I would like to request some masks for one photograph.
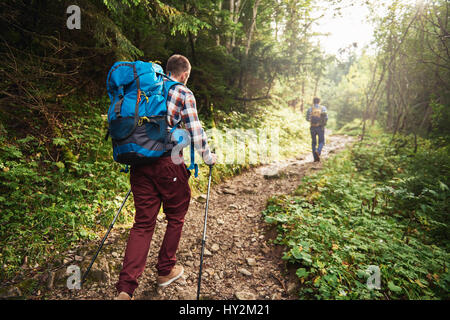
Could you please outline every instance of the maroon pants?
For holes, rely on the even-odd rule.
[[[164,238],[160,250],[156,267],[159,275],[164,276],[169,274],[176,262],[176,253],[181,235],[185,215],[189,205],[191,192],[188,182],[190,174],[184,163],[178,165],[174,164],[170,157],[160,158],[151,164],[131,167],[130,183],[134,198],[136,212],[134,224],[130,231],[122,269],[119,276],[119,280],[116,286],[119,293],[123,291],[132,295],[138,284],[137,280],[144,270],[149,249],[161,203],[168,222]]]

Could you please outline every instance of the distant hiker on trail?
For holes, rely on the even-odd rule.
[[[153,163],[136,166],[131,166],[130,180],[136,211],[134,224],[130,231],[122,268],[116,286],[119,296],[115,299],[122,300],[130,300],[138,284],[138,279],[144,270],[159,210],[162,203],[168,224],[159,253],[156,268],[158,272],[157,280],[158,286],[163,287],[168,285],[182,276],[185,269],[180,265],[176,264],[176,253],[179,243],[186,213],[190,202],[191,192],[188,182],[190,174],[185,164],[175,164],[171,158],[171,152],[169,151],[161,157],[155,159]],[[169,123],[172,127],[177,121],[182,121],[189,132],[196,148],[207,164],[212,165],[216,162],[216,156],[210,150],[205,133],[198,118],[195,98],[192,92],[185,86],[190,75],[191,67],[189,60],[181,55],[172,55],[167,62],[166,72],[172,79],[183,84],[176,84],[170,88],[167,100],[167,113],[170,117]]]
[[[314,105],[307,110],[306,120],[310,122],[310,129],[312,140],[312,149],[314,160],[314,162],[320,162],[320,157],[322,149],[325,143],[325,139],[324,135],[325,127],[328,119],[326,107],[319,105],[320,99],[316,97],[312,100]],[[317,139],[317,135],[319,141],[317,150],[316,151]]]

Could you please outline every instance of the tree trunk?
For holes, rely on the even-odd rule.
[[[248,31],[246,48],[245,51],[245,55],[248,56],[249,48],[250,50],[251,41],[253,34],[256,22],[257,13],[259,4],[260,4],[260,0],[256,0],[253,7],[253,12],[252,21],[250,27]]]
[[[194,65],[198,64],[197,63],[196,55],[195,50],[195,44],[193,36],[191,32],[188,32],[189,41],[191,49],[192,56]]]
[[[315,83],[314,92],[314,97],[317,97],[318,86],[320,79],[320,74],[316,79]]]
[[[235,0],[230,0],[229,3],[230,17],[232,22],[233,21],[234,23],[235,5]],[[232,38],[228,38],[226,42],[227,51],[230,53],[232,50]]]
[[[236,0],[236,2],[234,5],[234,13],[232,17],[233,23],[234,23],[234,27],[232,35],[231,44],[231,50],[235,47],[236,33],[236,26],[239,21],[240,15],[240,10],[241,0]]]
[[[301,103],[300,108],[302,115],[304,111],[304,103],[305,87],[305,79],[303,78],[301,86]]]
[[[217,19],[217,23],[216,21],[218,27],[218,31],[216,35],[216,46],[220,46],[220,39],[219,26],[221,25],[222,19]],[[218,6],[219,12],[223,9],[222,8],[223,2],[224,1],[220,0],[218,4],[219,8]]]

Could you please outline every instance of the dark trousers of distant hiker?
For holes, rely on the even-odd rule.
[[[181,235],[185,216],[189,206],[191,192],[188,181],[190,174],[184,163],[178,165],[174,164],[170,157],[160,158],[150,165],[132,166],[130,177],[131,188],[133,193],[136,212],[134,224],[130,231],[122,269],[119,276],[119,280],[116,286],[118,292],[125,292],[132,295],[138,284],[137,280],[144,270],[158,214],[162,203],[164,212],[168,222],[166,232],[159,253],[157,266],[158,275],[165,276],[169,274],[176,262],[176,253]]]
[[[317,160],[316,158],[315,151],[316,151],[321,155],[321,152],[325,143],[324,130],[324,126],[311,126],[310,129],[312,140],[312,152],[315,160]],[[316,150],[317,142],[317,136],[318,138],[318,146],[317,150]]]

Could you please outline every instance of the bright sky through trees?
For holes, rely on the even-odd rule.
[[[337,54],[339,49],[349,46],[355,42],[358,44],[358,50],[369,44],[372,39],[373,30],[373,26],[368,19],[369,11],[366,5],[353,1],[345,1],[339,6],[341,7],[340,14],[336,14],[336,11],[330,9],[329,1],[324,0],[319,2],[318,15],[324,15],[314,27],[314,31],[328,35],[319,38],[321,45],[326,52],[332,54]]]
[[[322,16],[314,26],[314,31],[329,35],[318,37],[322,47],[328,54],[337,54],[339,49],[347,47],[356,42],[358,45],[358,51],[369,45],[373,38],[374,27],[371,21],[374,18],[365,2],[361,0],[343,0],[337,4],[331,4],[329,0],[319,0],[317,10],[315,15],[318,17]],[[376,0],[370,4],[378,16],[383,16],[387,11],[387,7],[393,4],[391,0]],[[408,4],[413,4],[417,2],[424,2],[421,0],[402,0],[401,3]],[[334,10],[340,6],[341,10]]]

